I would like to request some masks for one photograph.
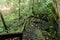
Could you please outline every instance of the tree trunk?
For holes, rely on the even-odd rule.
[[[53,2],[53,5],[55,7],[56,12],[58,15],[59,16],[58,23],[59,23],[59,28],[58,28],[58,37],[60,37],[60,0],[53,0],[54,2]],[[60,38],[59,39],[60,39]]]
[[[3,24],[6,30],[7,30],[7,27],[4,20],[2,13],[0,11],[0,16]],[[8,34],[8,31],[7,32]]]

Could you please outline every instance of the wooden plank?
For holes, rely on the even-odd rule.
[[[12,34],[0,35],[0,40],[2,40],[10,38],[19,37],[20,39],[21,40],[22,40],[22,34],[24,33],[15,33],[17,34]]]

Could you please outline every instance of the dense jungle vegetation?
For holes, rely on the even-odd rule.
[[[0,35],[1,35],[9,33],[23,33],[22,37],[23,35],[23,40],[60,40],[59,33],[60,32],[59,29],[59,16],[57,11],[56,13],[56,9],[53,4],[55,2],[52,0],[0,0]]]

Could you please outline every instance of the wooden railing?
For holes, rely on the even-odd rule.
[[[24,33],[16,33],[14,34],[13,32],[12,34],[8,34],[0,35],[0,40],[22,40],[22,34]]]

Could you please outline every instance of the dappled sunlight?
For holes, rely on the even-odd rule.
[[[11,7],[7,5],[8,6],[4,6],[0,5],[0,10],[3,11],[8,11],[12,8]]]
[[[10,11],[13,5],[9,4],[5,4],[7,5],[0,5],[0,11],[3,11],[1,12],[6,11],[8,11],[6,12]]]

